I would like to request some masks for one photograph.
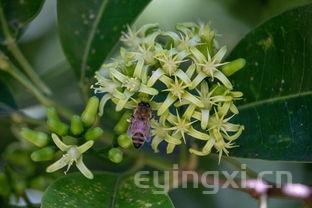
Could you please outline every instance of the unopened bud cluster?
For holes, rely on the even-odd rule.
[[[128,29],[121,39],[125,46],[121,48],[118,56],[110,63],[104,64],[94,77],[98,80],[93,87],[96,93],[104,93],[99,105],[99,115],[103,114],[105,103],[110,100],[116,105],[116,111],[127,109],[134,110],[140,102],[148,102],[157,115],[151,122],[153,139],[152,146],[154,150],[158,152],[158,147],[161,142],[167,142],[167,153],[171,153],[176,146],[186,141],[187,136],[200,141],[203,145],[201,149],[188,149],[191,153],[199,155],[208,155],[214,146],[220,157],[224,151],[228,155],[228,149],[234,147],[234,142],[240,135],[244,127],[242,125],[230,123],[231,118],[239,113],[234,102],[242,97],[243,93],[233,90],[233,86],[228,77],[245,66],[245,59],[238,59],[231,62],[222,62],[226,52],[226,47],[218,48],[215,38],[215,33],[208,24],[183,23],[176,26],[177,31],[162,31],[157,24],[148,24],[135,31]]]
[[[61,158],[47,168],[47,172],[53,172],[67,166],[65,173],[67,172],[73,163],[75,163],[78,169],[88,178],[93,178],[93,175],[83,162],[83,156],[82,154],[92,147],[95,140],[99,139],[103,134],[103,130],[99,127],[96,126],[96,122],[98,114],[99,99],[95,96],[90,98],[84,110],[81,115],[73,115],[71,119],[70,126],[59,118],[57,111],[53,108],[49,108],[47,111],[47,124],[48,128],[51,133],[51,136],[45,132],[37,131],[27,128],[22,128],[20,132],[21,136],[25,139],[41,149],[34,151],[31,155],[32,161],[46,161],[54,159],[56,154],[54,145],[64,153]],[[51,141],[52,137],[53,144]]]

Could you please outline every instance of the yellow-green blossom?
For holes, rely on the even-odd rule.
[[[62,142],[56,134],[52,134],[52,138],[56,146],[63,152],[65,152],[61,158],[57,161],[48,167],[47,167],[46,171],[49,172],[53,172],[63,168],[63,167],[67,166],[67,168],[65,172],[64,173],[66,174],[74,162],[76,166],[84,176],[90,179],[93,179],[93,175],[91,171],[86,167],[83,161],[83,156],[82,154],[92,147],[94,143],[94,141],[88,141],[84,143],[84,144],[80,146],[72,145],[67,145]]]
[[[120,54],[107,64],[103,64],[100,71],[96,72],[95,77],[97,81],[93,87],[96,93],[103,94],[99,109],[101,115],[106,102],[110,100],[116,105],[116,112],[127,108],[131,114],[140,102],[148,102],[156,115],[151,121],[152,147],[155,152],[159,151],[158,146],[162,143],[167,143],[167,153],[173,152],[175,147],[191,139],[200,140],[206,144],[200,149],[189,148],[190,153],[201,155],[207,155],[214,149],[218,152],[221,158],[222,153],[228,154],[228,149],[233,148],[235,140],[241,135],[244,126],[230,123],[231,118],[239,113],[234,101],[242,98],[242,93],[238,91],[233,91],[233,86],[227,75],[231,75],[241,69],[245,63],[242,58],[235,62],[224,62],[226,46],[219,48],[215,38],[215,33],[208,24],[182,23],[176,26],[177,31],[162,31],[157,24],[148,24],[136,31],[128,28],[128,33],[124,33],[121,39],[125,46],[120,49]]]

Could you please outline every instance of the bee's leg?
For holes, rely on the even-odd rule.
[[[151,142],[152,138],[150,135],[145,138],[145,139],[147,142]]]

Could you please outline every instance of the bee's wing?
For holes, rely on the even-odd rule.
[[[151,132],[150,128],[151,130],[150,122],[148,121],[146,122],[145,123],[145,131],[144,129],[145,140],[148,142],[150,142],[152,138],[151,136]]]

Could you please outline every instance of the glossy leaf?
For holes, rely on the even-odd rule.
[[[18,36],[21,30],[25,28],[25,27],[40,11],[44,2],[44,0],[1,0],[0,2],[7,22],[11,30],[12,35],[17,36]],[[3,35],[1,31],[1,41],[3,41]]]
[[[90,77],[94,75],[93,72],[97,70],[103,62],[107,55],[119,39],[121,31],[125,30],[124,25],[131,24],[138,15],[151,0],[138,0],[134,1],[124,0],[94,0],[90,1],[80,0],[58,0],[57,10],[58,16],[59,31],[62,44],[65,54],[75,70],[77,75],[86,76]]]
[[[161,194],[154,194],[153,192],[156,188],[140,188],[135,185],[133,177],[123,179],[118,175],[103,172],[101,173],[96,173],[93,180],[86,179],[85,177],[78,173],[69,175],[58,180],[48,188],[44,194],[42,201],[42,208],[50,208],[59,207],[68,208],[77,207],[92,208],[109,207],[132,208],[136,208],[138,207],[142,208],[146,207],[147,208],[151,207],[156,208],[171,208],[173,205],[168,196]],[[147,182],[142,182],[142,184],[147,184]]]
[[[312,4],[292,10],[273,18],[257,28],[247,35],[237,46],[230,55],[229,60],[241,57],[246,58],[247,62],[245,69],[232,76],[235,88],[244,93],[244,99],[239,107],[240,111],[238,118],[239,122],[245,125],[245,130],[242,136],[238,139],[237,143],[239,147],[230,152],[232,156],[277,160],[302,161],[312,161]]]

